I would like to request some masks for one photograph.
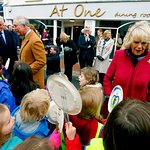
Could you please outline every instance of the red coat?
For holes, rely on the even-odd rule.
[[[144,101],[149,101],[150,103],[150,95],[148,98],[148,89],[148,85],[150,89],[150,50],[148,53],[145,57],[138,61],[137,65],[135,67],[132,62],[130,58],[126,56],[124,50],[120,50],[116,51],[115,55],[108,69],[104,78],[104,94],[109,96],[114,86],[119,85],[122,87],[123,91],[123,98],[133,98],[138,99]]]
[[[86,119],[80,118],[76,116],[71,116],[71,115],[69,116],[71,123],[72,121],[73,126],[76,127],[76,133],[79,135],[82,146],[84,146],[88,144],[90,140],[96,136],[96,134],[98,127],[98,121],[95,119],[88,120]]]
[[[82,148],[79,137],[76,133],[76,137],[72,140],[68,140],[70,139],[66,138],[66,150],[82,150]]]

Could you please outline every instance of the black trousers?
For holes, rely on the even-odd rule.
[[[103,82],[105,74],[106,73],[99,73],[99,81],[103,86]]]
[[[83,68],[88,66],[92,67],[93,62],[93,58],[91,57],[92,58],[86,57],[86,54],[85,56],[79,55],[79,58],[80,68]]]
[[[69,64],[65,64],[65,70],[64,74],[67,76],[69,81],[71,82],[72,80],[72,69],[73,65]]]

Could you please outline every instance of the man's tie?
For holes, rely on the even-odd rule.
[[[0,39],[1,43],[6,44],[2,35],[2,32],[0,30]]]

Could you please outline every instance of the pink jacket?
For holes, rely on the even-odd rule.
[[[131,61],[131,59],[126,56],[124,50],[120,50],[116,51],[115,55],[108,69],[104,78],[104,94],[109,96],[114,86],[119,85],[122,87],[123,91],[123,98],[133,98],[138,99],[144,101],[149,101],[150,103],[150,95],[148,95],[148,92],[150,92],[150,51],[148,51],[148,53],[145,57],[138,61],[137,66],[136,64],[135,68]],[[149,85],[149,90],[148,88]]]

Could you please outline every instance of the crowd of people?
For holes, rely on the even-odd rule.
[[[57,45],[50,46],[46,52],[44,44],[46,38],[50,38],[46,29],[41,38],[33,28],[27,18],[22,16],[18,16],[13,19],[13,29],[9,24],[8,29],[3,29],[4,21],[0,16],[0,149],[5,150],[37,150],[41,149],[46,150],[56,150],[60,149],[67,150],[80,150],[84,149],[91,150],[95,149],[108,150],[130,150],[135,149],[140,150],[149,148],[150,130],[150,51],[150,23],[146,21],[139,21],[134,23],[130,28],[121,44],[117,46],[121,49],[115,51],[111,64],[109,61],[109,57],[113,49],[114,43],[111,34],[111,30],[105,30],[99,29],[97,32],[97,37],[92,36],[90,28],[86,26],[79,37],[77,46],[70,36],[63,32],[56,40]],[[72,76],[73,66],[79,61],[80,66],[79,85],[79,89],[77,89],[82,101],[82,109],[77,115],[68,114],[69,120],[64,119],[63,129],[60,133],[57,115],[58,107],[53,112],[49,111],[50,107],[54,102],[52,98],[53,96],[45,80],[50,76],[61,72],[60,63],[60,54],[59,47],[62,46],[64,51],[64,67],[65,65],[64,75],[66,79],[66,84],[72,82]],[[113,109],[111,113],[108,112],[108,103],[112,90],[117,85],[121,85],[123,92],[123,100]],[[51,122],[49,118],[52,114],[55,121]],[[47,78],[44,78],[44,70],[46,69]],[[20,49],[19,54],[17,54],[17,49]],[[19,36],[22,40],[17,40]],[[72,106],[67,106],[71,108]]]

